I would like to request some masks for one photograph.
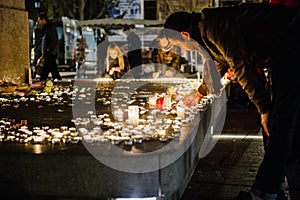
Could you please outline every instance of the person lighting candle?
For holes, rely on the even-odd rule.
[[[187,48],[194,46],[198,43],[198,51],[202,50],[201,46],[209,53],[222,77],[229,68],[233,70],[237,80],[248,95],[250,99],[256,106],[261,117],[261,123],[266,134],[269,139],[265,152],[264,158],[259,168],[250,192],[242,192],[234,199],[239,200],[263,199],[274,200],[280,197],[287,167],[288,162],[293,159],[293,152],[299,152],[299,139],[298,122],[300,118],[300,90],[296,89],[300,87],[300,62],[299,58],[300,52],[300,16],[295,9],[290,9],[281,5],[261,3],[249,4],[245,3],[236,6],[216,8],[205,8],[199,13],[178,12],[170,15],[166,20],[164,25],[166,29],[176,30],[176,34],[171,34],[167,37],[174,44]],[[271,68],[272,88],[271,87],[272,99],[270,99],[268,94],[261,82],[257,70],[257,66]],[[185,103],[191,105],[201,99],[205,95],[200,88],[186,98]],[[206,62],[212,62],[208,57]]]

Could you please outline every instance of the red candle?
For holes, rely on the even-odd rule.
[[[156,101],[156,109],[161,110],[163,110],[163,97],[158,97]]]

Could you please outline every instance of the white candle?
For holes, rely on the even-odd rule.
[[[180,106],[177,106],[177,116],[181,118],[182,119],[184,119],[184,114],[185,116],[184,109],[184,108]]]
[[[123,120],[123,118],[124,112],[119,108],[118,108],[114,111],[114,115],[115,121],[120,122],[124,121]]]
[[[129,106],[128,107],[128,118],[129,124],[136,125],[138,125],[139,121],[139,107],[136,105],[131,105]]]
[[[170,110],[171,108],[171,96],[168,94],[167,93],[164,97],[163,104],[163,109]]]
[[[157,96],[155,95],[153,95],[149,97],[149,106],[151,107],[155,107],[156,105]]]

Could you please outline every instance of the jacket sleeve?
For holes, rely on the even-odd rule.
[[[203,30],[204,40],[209,50],[213,53],[215,58],[221,58],[227,63],[229,67],[233,69],[238,81],[242,87],[248,95],[250,100],[255,104],[260,114],[269,111],[270,101],[264,86],[261,82],[255,64],[250,62],[249,57],[249,52],[246,45],[236,18],[234,17],[228,17],[227,19],[221,18],[211,20],[218,20],[219,22],[214,21],[210,21],[208,26],[209,27]]]
[[[179,55],[176,53],[175,52],[173,58],[171,62],[171,66],[169,67],[171,67],[178,71],[180,70],[181,59],[180,55]]]

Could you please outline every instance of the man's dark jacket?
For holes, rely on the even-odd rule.
[[[55,25],[53,23],[49,22],[48,22],[43,26],[42,47],[42,53],[44,56],[51,55],[58,55],[59,45],[58,37]]]
[[[199,29],[200,27],[201,42],[208,51],[215,61],[218,69],[223,76],[228,68],[232,68],[238,79],[238,81],[261,113],[269,111],[269,98],[257,72],[257,67],[272,67],[272,63],[277,56],[279,51],[287,40],[289,30],[293,25],[293,21],[296,14],[295,10],[286,8],[279,5],[261,4],[250,4],[242,4],[238,6],[215,8],[204,8],[201,13],[193,13],[194,16],[200,18]]]

